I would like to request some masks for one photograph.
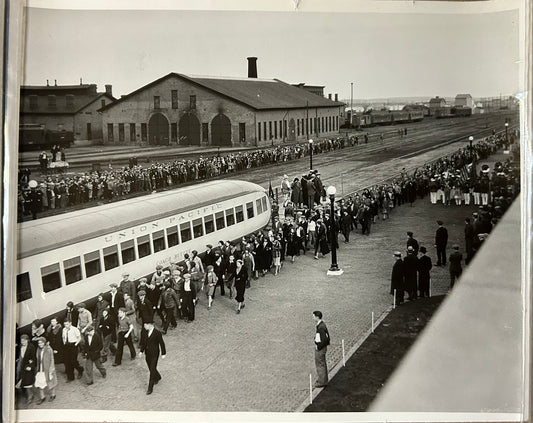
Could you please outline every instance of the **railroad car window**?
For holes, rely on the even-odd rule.
[[[178,234],[178,230],[177,226],[173,226],[166,229],[167,236],[167,240],[168,248],[179,244]]]
[[[228,209],[225,211],[226,217],[226,223],[228,227],[234,224],[235,224],[235,220],[234,211],[233,209]]]
[[[261,122],[258,122],[258,141],[261,141],[262,140],[261,135]]]
[[[157,231],[152,234],[153,239],[153,243],[154,253],[165,249],[165,241],[164,230],[159,230],[161,231]]]
[[[120,244],[121,248],[122,264],[125,264],[135,260],[135,255],[134,242],[133,240],[130,240],[123,242]]]
[[[61,279],[60,275],[59,262],[51,265],[41,268],[41,272],[43,288],[43,292],[49,292],[53,290],[57,289],[61,287]]]
[[[218,230],[222,229],[225,227],[224,212],[218,212],[215,214],[216,228]]]
[[[265,211],[269,210],[268,209],[267,202],[267,197],[265,196],[263,196],[261,200],[262,202],[264,212]]]
[[[82,278],[81,265],[81,261],[80,257],[74,257],[63,262],[65,278],[65,281],[67,285],[81,280]]]
[[[192,239],[192,235],[190,226],[190,222],[186,222],[188,223],[184,223],[180,224],[180,228],[181,242],[183,243],[191,240]]]
[[[104,263],[104,267],[106,271],[114,268],[119,266],[118,257],[118,249],[117,245],[112,245],[114,246],[107,247],[103,249]]]
[[[250,219],[254,217],[254,211],[253,202],[250,202],[246,204],[247,214],[247,218]]]
[[[85,254],[84,257],[86,277],[90,277],[95,275],[101,273],[100,254],[98,250]]]
[[[193,220],[193,230],[194,238],[197,238],[203,236],[203,233],[202,218]]]
[[[238,223],[243,221],[244,219],[243,207],[242,205],[240,206],[235,207],[236,215],[236,222]]]
[[[150,240],[150,236],[148,235],[143,235],[145,236],[138,237],[137,240],[138,248],[138,252],[139,258],[145,257],[151,254]]]
[[[29,276],[29,272],[25,272],[25,273],[17,275],[17,302],[21,302],[31,298],[32,297],[30,280]]]
[[[206,235],[215,231],[214,220],[214,219],[213,215],[209,215],[204,217],[205,231]]]
[[[257,199],[256,202],[257,214],[261,214],[263,211],[261,201],[261,199]]]

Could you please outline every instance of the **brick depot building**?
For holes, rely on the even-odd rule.
[[[344,104],[320,96],[276,79],[258,79],[252,74],[247,78],[196,77],[177,73],[171,73],[138,89],[101,109],[104,140],[105,144],[196,145],[232,146],[243,145],[268,145],[300,140],[318,136],[331,136],[338,133],[340,119]]]
[[[112,92],[112,85],[105,85],[106,92],[97,92],[97,84],[82,84],[80,81],[80,85],[61,85],[31,86],[21,86],[20,93],[20,124],[39,124],[50,130],[68,131],[73,132],[74,140],[102,140],[102,121],[98,109],[115,101]]]

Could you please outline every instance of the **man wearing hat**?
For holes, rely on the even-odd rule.
[[[448,234],[447,229],[443,226],[443,222],[441,220],[437,220],[438,228],[436,231],[435,240],[435,246],[437,250],[437,266],[446,265],[446,249],[448,238]]]
[[[110,291],[107,296],[107,301],[109,304],[110,315],[116,325],[118,319],[118,311],[120,307],[124,307],[124,297],[122,292],[118,290],[118,284],[114,283],[110,283]],[[116,335],[112,333],[112,341],[116,343]]]
[[[462,260],[462,255],[459,251],[459,245],[453,245],[453,252],[450,254],[449,259],[450,264],[449,267],[451,281],[450,284],[450,288],[453,288],[456,279],[458,279],[462,272],[462,268],[461,264]]]
[[[139,355],[146,354],[145,358],[150,374],[148,388],[146,394],[149,395],[153,392],[153,386],[161,380],[161,375],[157,369],[157,365],[160,353],[161,351],[161,358],[164,359],[166,355],[166,347],[161,333],[154,327],[153,322],[144,322],[144,329],[141,334],[140,347],[140,351]]]
[[[204,256],[203,263],[206,267],[210,265],[214,265],[215,261],[216,261],[215,252],[211,243],[206,245],[206,250]]]
[[[194,300],[196,297],[195,285],[191,280],[191,276],[188,272],[183,275],[184,280],[181,294],[182,302],[182,312],[184,317],[187,322],[192,322],[195,318],[195,311]]]
[[[95,330],[92,325],[87,325],[84,336],[84,342],[82,345],[82,352],[86,359],[84,368],[85,368],[86,381],[87,385],[93,385],[93,364],[96,366],[103,378],[106,378],[106,370],[103,365],[101,359],[101,354],[103,346],[100,334],[95,332]]]
[[[408,300],[411,301],[417,299],[417,279],[418,259],[414,249],[411,245],[407,249],[407,254],[403,260],[404,282],[404,289],[408,294]]]
[[[418,255],[419,248],[419,244],[417,240],[413,238],[413,232],[409,231],[407,233],[408,238],[407,241],[407,248],[411,247],[413,248],[415,257]]]
[[[422,246],[420,249],[421,256],[418,259],[418,286],[420,297],[430,297],[430,271],[432,267],[432,262],[430,257],[426,255],[427,252],[426,247]]]
[[[141,288],[138,292],[138,296],[136,308],[137,314],[137,319],[143,328],[144,323],[148,321],[153,321],[153,313],[154,315],[153,305],[146,296],[146,290]]]
[[[396,295],[396,303],[401,305],[404,301],[404,272],[403,265],[402,256],[400,252],[396,251],[393,255],[396,261],[395,262],[392,269],[391,280],[391,284],[390,295]]]
[[[77,306],[78,310],[78,329],[82,335],[86,332],[86,327],[90,324],[92,324],[92,316],[90,312],[86,309],[86,307],[85,303],[81,303]]]
[[[151,284],[155,286],[156,285],[164,280],[163,267],[162,265],[157,265],[156,267],[156,271],[152,276],[151,280]]]
[[[128,296],[132,299],[136,298],[136,287],[134,281],[130,280],[130,276],[129,272],[125,271],[122,275],[123,278],[120,284],[120,289],[124,295],[124,293],[126,293],[130,295]]]

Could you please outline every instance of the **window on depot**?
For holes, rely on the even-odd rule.
[[[205,233],[207,234],[211,233],[215,231],[214,220],[214,219],[213,215],[209,215],[204,217]]]
[[[152,234],[153,242],[154,253],[156,253],[165,249],[166,248],[165,243],[165,239],[164,230],[159,230],[161,231],[157,231]]]
[[[107,247],[103,249],[104,263],[104,267],[106,271],[115,268],[119,266],[118,255],[118,249],[117,245],[112,245],[114,246]]]
[[[126,264],[135,260],[136,259],[135,255],[134,240],[129,240],[124,242],[123,243],[122,241],[121,246],[122,264]]]
[[[32,296],[29,272],[26,272],[21,274],[17,275],[17,302],[21,302],[31,298]]]
[[[87,278],[95,275],[101,273],[100,253],[98,250],[91,252],[84,255],[85,271]]]
[[[68,285],[81,280],[82,278],[81,260],[79,256],[63,261],[64,272],[65,276],[65,283]]]
[[[243,221],[244,219],[243,206],[241,205],[236,207],[235,206],[236,216],[236,222],[239,223]]]
[[[254,217],[254,211],[253,202],[250,202],[246,204],[247,214],[247,218],[250,219]]]
[[[139,258],[142,258],[147,256],[151,254],[150,237],[150,235],[143,235],[145,236],[138,237],[137,240]]]
[[[178,233],[178,228],[177,226],[173,226],[166,229],[167,236],[167,240],[168,248],[172,247],[179,244]],[[154,248],[155,250],[155,246],[154,244]]]
[[[198,238],[204,235],[203,230],[202,219],[201,218],[193,220],[193,230],[194,238]]]
[[[59,263],[55,263],[41,268],[41,273],[43,289],[44,293],[52,291],[61,287],[61,279],[60,272]]]

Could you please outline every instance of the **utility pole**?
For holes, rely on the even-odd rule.
[[[309,137],[309,115],[308,111],[309,103],[307,100],[306,105],[306,138],[308,141]]]
[[[352,126],[353,122],[353,81],[351,84],[351,93],[350,110],[350,127]]]

